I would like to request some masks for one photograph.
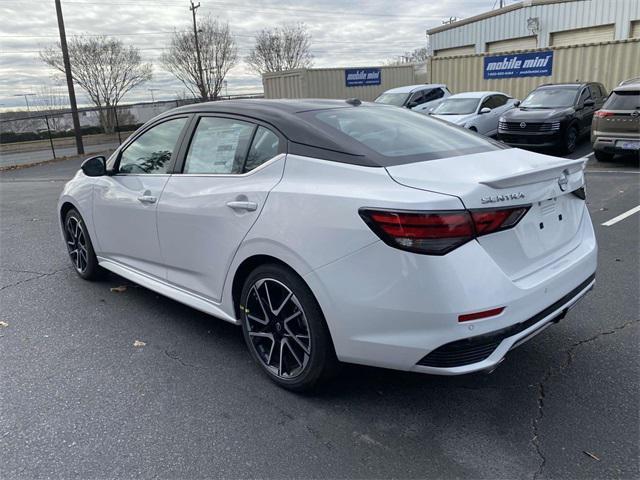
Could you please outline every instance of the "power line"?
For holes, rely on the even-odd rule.
[[[157,31],[155,32],[114,33],[88,34],[83,33],[69,34],[66,36],[73,36],[96,37],[105,36],[109,37],[130,36],[174,34],[174,31]],[[367,44],[374,45],[378,45],[382,43],[389,44],[387,41],[347,41],[325,40],[314,40],[314,43],[329,44],[337,44],[360,45]],[[50,34],[52,35],[0,35],[0,38],[44,38],[57,37],[58,35]],[[244,34],[233,34],[234,37],[249,38],[256,38],[256,35]],[[413,45],[417,42],[408,41],[396,42],[391,43],[399,45]]]
[[[229,11],[243,11],[262,12],[297,13],[345,16],[373,17],[403,19],[415,21],[419,19],[430,19],[434,20],[440,18],[427,16],[421,17],[418,15],[406,15],[383,13],[370,13],[342,11],[335,9],[313,9],[283,6],[271,7],[262,5],[258,6],[240,6],[236,3],[211,2],[207,2],[207,5],[214,5],[222,7]],[[64,3],[68,5],[84,5],[107,6],[134,6],[138,7],[143,6],[184,6],[184,3],[168,2],[151,2],[105,1],[99,2],[95,1],[79,2],[81,1],[65,1]],[[12,4],[23,5],[23,2],[17,2],[14,0],[10,0],[2,3],[7,4]]]

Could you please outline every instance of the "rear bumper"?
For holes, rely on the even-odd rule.
[[[595,273],[562,298],[529,319],[506,328],[483,335],[461,340],[444,345],[426,355],[417,363],[416,370],[432,373],[437,373],[442,369],[442,373],[450,375],[467,373],[466,366],[472,366],[473,371],[489,369],[501,362],[507,352],[530,339],[552,324],[564,318],[569,310],[592,289],[595,284]]]
[[[587,293],[594,285],[593,275],[597,265],[597,245],[589,216],[586,211],[575,244],[565,255],[531,274],[514,280],[508,277],[477,241],[472,241],[441,257],[418,255],[398,250],[378,242],[342,259],[314,271],[305,276],[325,315],[338,357],[342,361],[403,370],[444,375],[456,375],[491,369],[501,362],[508,351],[544,329]],[[433,360],[455,342],[470,342],[484,351],[461,352],[478,354],[471,363],[440,355],[441,364]],[[495,317],[460,323],[458,315],[487,310],[503,306],[505,311]]]
[[[618,147],[618,141],[640,141],[640,135],[630,136],[598,136],[592,139],[593,149],[601,152],[616,154],[614,153],[627,154],[637,153],[640,150],[625,149]]]
[[[541,132],[515,133],[511,131],[506,131],[498,130],[498,139],[509,145],[517,147],[551,147],[556,146],[561,143],[562,136],[560,131],[554,132]]]

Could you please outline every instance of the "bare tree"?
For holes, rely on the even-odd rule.
[[[38,89],[36,99],[32,108],[38,112],[49,115],[48,121],[50,126],[53,131],[59,131],[66,128],[66,124],[63,112],[69,108],[68,96],[60,84],[48,85],[43,84]]]
[[[202,78],[201,80],[197,57],[194,32],[189,29],[174,32],[168,50],[162,55],[161,59],[166,68],[189,90],[194,97],[198,97],[204,100],[217,99],[222,88],[224,80],[230,69],[234,67],[238,61],[237,47],[228,24],[220,22],[209,16],[198,23],[198,41],[202,66]]]
[[[138,49],[132,46],[126,46],[119,40],[104,36],[92,37],[79,36],[68,39],[68,47],[74,82],[84,90],[95,105],[100,108],[100,120],[105,131],[112,132],[114,123],[114,112],[112,107],[116,107],[125,95],[134,88],[151,79],[152,75],[152,67],[150,63],[144,63]],[[59,44],[45,48],[40,53],[41,59],[50,66],[64,73],[64,65]]]
[[[428,57],[428,48],[424,47],[420,47],[422,48],[417,48],[410,52],[405,52],[405,55],[400,55],[389,60],[385,63],[388,65],[397,65],[418,63],[425,62]]]
[[[310,51],[311,43],[311,37],[304,24],[289,24],[269,30],[263,30],[257,35],[255,45],[245,60],[252,69],[260,73],[273,72],[299,68],[306,68],[312,66],[313,57]]]

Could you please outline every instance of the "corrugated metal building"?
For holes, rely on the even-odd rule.
[[[498,90],[521,99],[542,83],[558,83],[578,81],[594,81],[601,82],[609,92],[623,80],[640,76],[640,38],[578,45],[550,47],[528,51],[532,53],[548,54],[551,50],[554,56],[552,74],[547,76],[531,76],[504,78],[484,78],[484,60],[494,53],[488,53],[459,56],[433,56],[427,62],[430,81],[434,83],[445,83],[452,92]],[[509,59],[521,54],[517,53],[504,53],[500,55]]]
[[[427,30],[430,52],[435,56],[453,56],[484,53],[491,53],[613,41],[640,37],[640,0],[528,0],[522,2],[508,5],[501,9],[491,11]]]
[[[421,70],[426,74],[424,65],[417,67],[413,65],[400,65],[396,66],[337,68],[297,69],[283,72],[267,73],[262,75],[265,98],[357,98],[368,101],[374,100],[379,94],[388,89],[415,83],[416,69]],[[379,83],[374,85],[348,86],[346,79],[347,72],[354,70],[374,70],[379,71]]]

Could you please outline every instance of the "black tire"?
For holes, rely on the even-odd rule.
[[[242,290],[240,302],[241,317],[244,338],[251,355],[268,377],[281,387],[298,392],[312,390],[334,376],[339,366],[329,331],[318,303],[309,288],[299,276],[286,267],[275,264],[267,264],[258,267],[247,277]]]
[[[562,143],[560,147],[560,152],[563,154],[569,154],[574,152],[577,146],[579,138],[579,133],[577,127],[574,125],[570,125],[565,132],[563,136]]]
[[[86,280],[95,280],[100,278],[103,272],[98,263],[86,225],[81,215],[77,210],[72,208],[67,213],[64,220],[64,230],[66,243],[70,259],[77,274],[82,278]]]
[[[597,161],[600,162],[610,162],[614,159],[614,154],[601,151],[597,150],[594,150],[594,155]]]

